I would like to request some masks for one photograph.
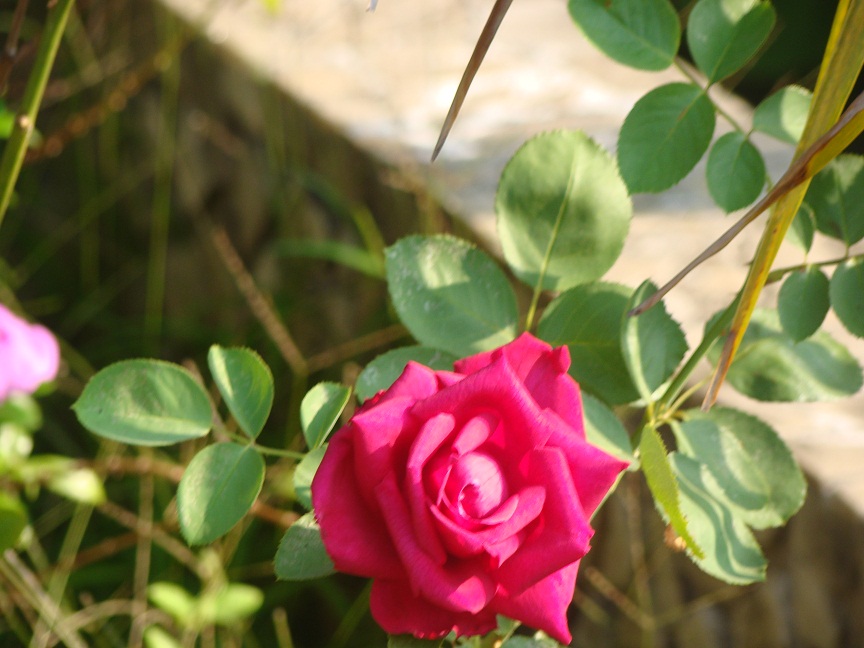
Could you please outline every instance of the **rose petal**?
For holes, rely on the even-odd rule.
[[[405,397],[386,399],[355,415],[347,427],[351,429],[350,434],[355,435],[354,462],[359,483],[364,487],[364,493],[371,494],[378,483],[398,465],[403,466],[410,446],[419,428],[415,419],[410,416],[409,411],[414,405],[415,400]]]
[[[415,595],[406,581],[376,579],[373,583],[370,596],[370,610],[374,619],[388,634],[411,634],[420,638],[431,639],[441,638],[453,630],[459,636],[467,636],[485,634],[493,630],[497,626],[495,612],[485,609],[477,613],[457,612],[439,607],[422,598]]]
[[[487,442],[503,450],[498,458],[502,462],[509,458],[521,458],[533,448],[542,447],[552,432],[547,418],[504,358],[500,358],[484,368],[466,377],[461,381],[417,403],[412,413],[422,419],[429,418],[440,412],[451,412],[458,421],[466,421],[476,416],[492,412],[502,422]]]
[[[527,467],[529,476],[536,484],[544,486],[546,499],[539,522],[541,526],[530,534],[520,548],[497,571],[497,581],[511,595],[516,595],[558,570],[582,558],[590,548],[589,542],[593,532],[582,509],[563,452],[552,447],[533,451],[528,458]]]
[[[476,449],[490,437],[497,430],[499,423],[499,418],[489,411],[475,416],[462,426],[453,444],[453,451],[458,455],[463,455]]]
[[[430,458],[451,435],[455,426],[455,420],[451,414],[441,413],[426,421],[421,428],[410,450],[405,479],[405,489],[416,536],[425,551],[441,566],[446,562],[447,556],[435,530],[430,511],[431,498],[427,495],[423,472]]]
[[[547,446],[560,448],[566,456],[583,511],[590,518],[605,497],[620,473],[628,467],[628,463],[613,457],[562,426],[555,429],[548,442]]]
[[[461,456],[454,463],[445,488],[449,500],[456,504],[459,516],[468,521],[481,520],[499,507],[509,495],[509,488],[500,466],[492,457],[480,451],[476,451]]]
[[[386,400],[392,398],[408,397],[417,400],[425,398],[439,391],[439,377],[434,370],[410,360],[406,365],[402,373],[387,390],[381,393],[381,399]]]
[[[533,628],[542,630],[564,645],[569,645],[572,639],[567,620],[567,610],[573,597],[579,562],[577,561],[543,579],[531,587],[512,597],[500,592],[491,605],[499,614],[518,620]]]
[[[325,547],[338,570],[362,576],[392,578],[403,573],[401,564],[396,556],[395,548],[387,533],[383,520],[378,512],[369,508],[360,494],[362,487],[357,481],[353,460],[353,437],[346,431],[334,435],[313,480],[311,487],[312,501],[320,527]]]
[[[514,543],[521,531],[539,516],[545,502],[545,490],[540,487],[528,487],[507,500],[493,517],[484,521],[491,524],[487,527],[473,530],[464,528],[436,509],[432,511],[439,525],[440,536],[449,550],[457,556],[472,556],[484,551],[496,560],[498,566],[509,558],[519,545]],[[497,513],[507,513],[506,517],[498,517]]]
[[[495,584],[479,563],[473,560],[450,560],[444,568],[423,550],[416,537],[408,510],[395,480],[392,475],[384,479],[375,491],[389,532],[401,560],[407,571],[412,590],[417,595],[421,595],[432,603],[446,609],[476,613],[483,609],[495,594],[496,588]]]
[[[565,347],[553,348],[548,344],[524,332],[520,337],[499,349],[475,355],[455,363],[454,368],[461,373],[469,374],[477,371],[497,360],[504,358],[529,391],[540,407],[554,411],[584,437],[584,430],[580,391],[577,383],[567,372],[570,365],[569,350]]]

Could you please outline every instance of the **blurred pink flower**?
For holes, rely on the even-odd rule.
[[[0,402],[6,400],[10,394],[17,392],[32,393],[43,383],[54,379],[58,372],[60,356],[59,346],[54,336],[43,326],[28,323],[0,304]]]

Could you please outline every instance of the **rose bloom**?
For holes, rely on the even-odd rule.
[[[312,484],[312,497],[324,544],[338,571],[373,578],[370,606],[373,617],[390,634],[409,633],[422,638],[441,638],[453,630],[459,635],[483,634],[495,629],[497,613],[543,630],[563,643],[571,642],[566,613],[573,596],[579,560],[587,553],[593,531],[588,520],[627,464],[586,443],[579,385],[566,373],[571,360],[566,347],[554,348],[526,333],[506,346],[456,362],[454,372],[438,371],[410,362],[394,384],[365,403],[345,426],[334,434]]]
[[[14,392],[32,393],[43,383],[54,379],[58,373],[60,355],[58,343],[52,334],[41,325],[31,325],[0,304],[0,404]]]

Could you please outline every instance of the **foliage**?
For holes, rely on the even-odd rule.
[[[34,396],[15,394],[0,404],[0,551],[41,562],[35,512],[46,490],[74,502],[81,520],[95,507],[105,508],[136,537],[160,542],[154,562],[172,564],[176,582],[148,579],[149,557],[134,610],[151,608],[164,615],[140,631],[147,646],[188,645],[220,628],[238,636],[271,596],[254,585],[231,581],[230,561],[235,551],[249,551],[248,530],[273,522],[281,535],[272,568],[277,578],[293,587],[334,573],[312,508],[311,485],[332,433],[353,411],[393,383],[410,360],[446,372],[459,358],[495,349],[528,330],[551,345],[568,347],[570,373],[582,388],[586,433],[590,442],[642,472],[659,514],[692,561],[707,574],[732,584],[764,580],[767,564],[753,531],[783,526],[802,505],[806,490],[802,473],[780,436],[763,421],[735,408],[691,409],[687,400],[702,383],[696,372],[702,358],[721,365],[732,357],[718,345],[732,321],[739,353],[727,373],[730,386],[761,401],[824,401],[848,396],[862,389],[862,372],[857,360],[820,326],[831,312],[852,335],[864,338],[864,257],[852,249],[864,236],[864,157],[839,152],[861,121],[854,109],[843,127],[808,155],[799,148],[803,185],[781,201],[779,233],[764,248],[777,245],[787,227],[806,255],[799,266],[768,271],[774,256],[760,250],[752,273],[781,284],[776,310],[755,309],[756,282],[707,323],[694,349],[662,301],[635,318],[631,313],[658,291],[655,285],[626,286],[603,279],[623,251],[633,211],[632,194],[664,191],[686,177],[704,157],[707,189],[721,210],[732,212],[752,205],[772,182],[753,135],[756,131],[791,144],[812,144],[840,114],[844,92],[822,81],[815,93],[794,84],[781,89],[755,106],[752,129],[731,121],[712,99],[712,87],[744,71],[775,30],[775,9],[765,0],[697,0],[683,22],[669,0],[568,0],[569,12],[579,30],[611,59],[642,70],[681,69],[681,81],[656,87],[636,102],[623,124],[614,156],[580,130],[540,133],[521,146],[504,168],[494,206],[503,256],[500,261],[471,242],[446,234],[411,234],[381,249],[381,236],[360,212],[345,210],[366,243],[363,249],[340,242],[282,241],[275,253],[327,259],[384,282],[397,319],[416,342],[366,359],[354,379],[332,371],[307,390],[312,368],[282,335],[282,354],[290,368],[290,390],[278,381],[286,372],[247,347],[211,345],[206,356],[209,381],[197,365],[142,358],[113,362],[87,378],[72,408],[79,424],[102,439],[92,461],[40,450],[39,433],[49,427]],[[62,0],[50,10],[38,58],[19,111],[34,120],[71,4]],[[0,224],[5,216],[32,133],[14,120],[5,103],[0,106],[0,135],[8,139],[0,169]],[[499,639],[504,647],[557,645],[545,635],[516,634],[518,625],[499,618],[499,629],[484,639],[389,637],[389,646],[490,645]],[[137,478],[136,493],[152,510],[135,524],[113,508],[104,481],[112,469],[108,455]],[[838,240],[846,249],[841,258],[815,261],[807,256],[816,235]],[[830,46],[839,53],[841,84],[861,68],[837,35]],[[3,557],[0,574],[7,581],[25,569]],[[676,60],[682,41],[688,46],[696,72]],[[61,602],[67,575],[51,580],[51,596]],[[163,502],[168,522],[155,521],[153,501]],[[851,30],[853,43],[859,27],[839,21],[838,35]],[[350,632],[357,613],[348,611],[343,632]],[[76,629],[62,641],[83,646]],[[861,1],[842,5],[860,12]]]

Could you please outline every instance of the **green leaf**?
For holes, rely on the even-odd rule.
[[[555,346],[567,345],[571,356],[571,366],[569,372],[584,389],[598,396],[607,403],[620,404],[635,401],[639,395],[630,378],[621,349],[621,327],[632,291],[621,285],[602,282],[596,282],[576,287],[563,293],[551,302],[545,311],[538,325],[538,337]]]
[[[311,490],[311,484],[323,458],[326,451],[326,445],[316,448],[308,453],[306,455],[295,468],[293,480],[295,496],[300,503],[308,510],[312,509]]]
[[[4,473],[11,468],[16,468],[25,462],[32,453],[34,443],[32,433],[16,423],[0,423],[0,474]]]
[[[440,648],[442,645],[442,640],[434,640],[422,639],[406,634],[389,635],[388,638],[387,648]]]
[[[670,464],[670,459],[663,441],[656,429],[646,425],[640,433],[639,450],[642,469],[656,506],[663,516],[667,523],[671,525],[676,534],[684,541],[689,552],[700,558],[704,557],[702,549],[688,529],[688,522],[681,508],[679,488]]]
[[[836,268],[830,282],[830,301],[834,311],[842,323],[850,333],[858,337],[864,337],[864,260],[860,258],[848,260]]]
[[[212,542],[226,533],[245,516],[255,502],[263,484],[265,468],[263,459],[254,448],[233,443],[220,443],[206,447],[197,453],[185,470],[177,491],[177,504],[179,524],[182,535],[190,545],[198,545]]]
[[[772,428],[757,418],[733,409],[716,407],[706,413],[696,410],[685,411],[683,423],[672,425],[680,452],[704,465],[715,479],[704,484],[708,492],[731,509],[734,515],[750,526],[761,529],[783,525],[803,504],[806,492],[806,481],[789,448]]]
[[[411,346],[394,349],[378,356],[367,365],[358,377],[355,386],[355,393],[360,401],[364,401],[373,396],[377,393],[390,387],[401,374],[409,361],[413,361],[433,369],[452,371],[454,363],[459,357],[430,347],[418,346]]]
[[[745,584],[764,580],[767,565],[758,544],[744,521],[711,495],[714,487],[706,485],[714,479],[708,469],[689,457],[674,452],[670,457],[671,465],[680,488],[681,505],[693,535],[704,549],[703,556],[690,555],[695,563],[705,572],[717,578],[732,584]]]
[[[28,459],[19,469],[19,475],[24,483],[44,483],[48,489],[72,501],[95,506],[104,503],[106,498],[103,481],[91,468],[79,467],[76,461],[68,457],[56,455],[39,454]]]
[[[589,41],[610,58],[636,69],[659,71],[671,66],[678,49],[681,37],[679,20],[673,5],[667,0],[569,0],[568,6],[571,16]]]
[[[812,209],[806,202],[802,202],[794,217],[787,234],[787,239],[799,246],[805,252],[809,252],[812,246],[816,227],[815,222],[815,217]]]
[[[213,344],[208,353],[208,364],[215,382],[231,413],[247,436],[254,440],[260,434],[270,414],[274,397],[274,386],[272,374],[269,368],[255,351],[244,348],[223,348]]]
[[[144,630],[143,639],[146,648],[182,648],[182,644],[164,629],[157,625],[150,625]]]
[[[829,290],[829,281],[825,274],[816,266],[810,266],[803,270],[793,272],[787,276],[779,292],[777,305],[780,323],[784,331],[797,343],[809,337],[819,329],[830,307]]]
[[[486,254],[461,239],[443,236],[412,236],[402,239],[386,250],[386,269],[389,292],[399,317],[413,335],[421,344],[446,351],[460,357],[501,346],[514,339],[518,317],[515,295],[503,272]]]
[[[291,257],[311,258],[334,262],[376,279],[384,279],[384,267],[383,260],[380,256],[360,247],[339,241],[329,240],[308,240],[287,239],[277,242],[274,246],[274,251],[278,254]]]
[[[801,138],[810,108],[812,93],[803,87],[795,85],[790,85],[782,88],[762,101],[755,109],[753,116],[753,129],[792,144],[796,144]]]
[[[850,246],[864,238],[864,157],[850,154],[843,154],[833,160],[813,178],[808,189],[805,200],[813,210],[815,216],[817,229],[827,235],[838,239]]]
[[[43,419],[41,409],[37,401],[31,395],[20,392],[16,392],[8,395],[6,399],[0,403],[0,424],[14,424],[28,431],[32,432],[41,428]]]
[[[727,213],[743,208],[755,201],[765,184],[766,172],[764,160],[759,152],[746,136],[738,132],[730,132],[720,137],[711,148],[707,159],[706,174],[708,188],[713,200]]]
[[[496,197],[498,231],[506,261],[521,280],[532,287],[539,285],[544,289],[559,291],[600,278],[614,263],[623,249],[632,214],[632,206],[625,186],[618,173],[614,159],[584,133],[576,131],[555,131],[541,134],[525,143],[507,164],[502,174]]]
[[[166,612],[174,618],[182,628],[193,628],[196,624],[197,600],[192,595],[179,585],[169,582],[153,582],[147,588],[147,594],[148,598],[154,606]]]
[[[679,325],[667,312],[664,304],[661,302],[637,317],[625,317],[621,325],[621,345],[625,362],[631,378],[641,397],[647,401],[651,400],[652,396],[670,377],[683,358],[688,348],[684,334]],[[653,283],[646,281],[633,294],[627,306],[628,311],[641,303],[657,290]]]
[[[244,583],[229,583],[218,591],[212,599],[212,606],[205,617],[212,623],[225,626],[235,625],[253,616],[261,607],[264,601],[264,593],[258,588]]]
[[[582,399],[586,438],[591,444],[616,457],[632,463],[635,459],[629,434],[614,413],[599,400],[588,394],[582,393]]]
[[[80,423],[92,432],[106,438],[134,445],[156,446],[167,445],[205,436],[211,428],[211,407],[207,394],[190,373],[178,365],[155,360],[138,359],[118,362],[100,371],[90,379],[73,408]]]
[[[4,492],[0,491],[0,553],[14,547],[23,531],[27,525],[27,511],[18,499]]]
[[[654,89],[639,100],[627,116],[621,129],[618,146],[618,160],[622,177],[631,193],[644,192],[660,192],[673,186],[687,175],[701,158],[709,146],[715,126],[715,115],[713,103],[697,85],[682,83],[671,83]]]
[[[350,399],[351,390],[341,384],[330,382],[323,382],[314,386],[304,397],[301,403],[300,412],[301,425],[308,449],[313,450],[322,445],[333,428]]]
[[[806,340],[796,343],[782,331],[776,311],[756,309],[727,377],[727,382],[740,392],[761,401],[806,402],[834,400],[854,394],[862,385],[861,367],[848,350],[822,330]],[[716,363],[720,351],[717,344],[708,355]]]
[[[314,517],[314,513],[310,512],[304,515],[288,528],[280,543],[275,556],[275,573],[278,579],[291,581],[306,580],[326,576],[335,572],[333,564],[327,553],[322,541],[320,529]]]
[[[761,2],[757,0],[699,0],[692,9],[687,24],[687,42],[694,60],[699,68],[712,84],[740,70],[759,50],[773,29],[776,16],[770,2]]]
[[[107,499],[102,478],[89,468],[77,468],[68,470],[51,478],[45,485],[48,489],[72,501],[93,506],[102,505]]]

